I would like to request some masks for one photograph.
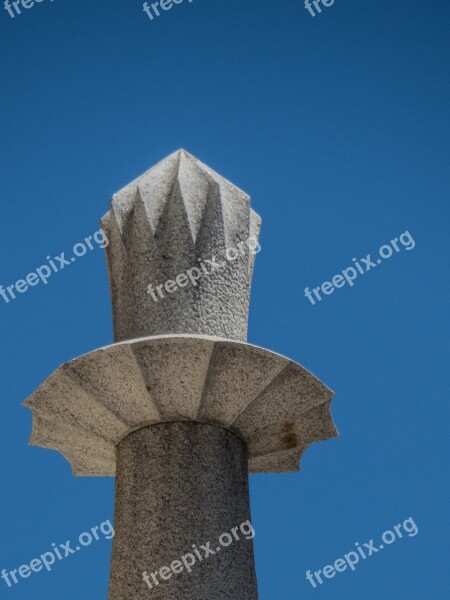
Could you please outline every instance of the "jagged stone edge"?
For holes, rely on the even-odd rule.
[[[71,465],[75,476],[115,476],[115,445],[128,434],[142,427],[162,422],[186,420],[193,420],[223,426],[235,432],[248,442],[250,455],[249,473],[292,472],[300,470],[301,459],[306,449],[315,442],[327,440],[339,436],[331,416],[331,403],[334,393],[302,366],[281,355],[254,345],[208,336],[195,336],[175,335],[171,336],[159,336],[122,342],[98,349],[62,365],[22,404],[32,410],[33,420],[33,431],[29,444],[59,451]],[[193,419],[167,418],[161,417],[144,421],[137,426],[129,426],[122,436],[116,441],[106,439],[90,430],[65,424],[65,427],[76,429],[80,439],[80,449],[69,446],[63,442],[56,444],[45,441],[46,431],[42,422],[46,422],[51,431],[58,428],[58,419],[55,414],[45,409],[40,409],[39,405],[31,406],[33,398],[52,377],[58,377],[66,365],[75,363],[80,359],[93,356],[101,352],[125,346],[131,347],[163,340],[203,340],[212,344],[214,349],[218,343],[226,346],[261,350],[268,355],[279,358],[285,366],[292,366],[313,379],[323,389],[323,400],[300,415],[302,419],[310,412],[322,406],[326,411],[323,421],[326,434],[292,447],[254,455],[252,453],[252,439],[246,439],[236,422],[252,406],[257,406],[259,397],[269,388],[273,381],[256,395],[230,424],[211,419],[206,415]],[[81,441],[83,437],[101,440],[101,444],[107,443],[109,447],[108,455],[83,449]],[[259,435],[264,435],[264,428],[260,428]],[[285,435],[290,435],[288,430]]]

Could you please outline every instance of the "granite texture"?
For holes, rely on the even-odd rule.
[[[237,433],[248,444],[250,472],[265,472],[298,470],[301,456],[307,447],[317,441],[337,436],[330,411],[330,402],[334,394],[314,376],[300,365],[272,352],[246,343],[203,336],[161,336],[122,342],[80,357],[62,366],[47,379],[25,403],[33,412],[33,432],[30,444],[58,450],[70,461],[75,475],[114,475],[116,471],[114,448],[125,437],[139,428],[162,422],[187,420],[215,424]]]
[[[116,480],[115,535],[113,547],[109,600],[143,599],[166,600],[257,600],[257,588],[254,564],[252,539],[247,539],[238,531],[239,539],[226,547],[219,545],[219,537],[250,520],[246,446],[239,437],[223,428],[199,423],[180,422],[160,424],[141,429],[125,438],[117,447],[118,474]],[[152,590],[143,580],[143,572],[154,573],[182,558],[190,552],[196,560],[189,573],[186,569],[179,573],[164,571],[167,581],[156,575],[157,585],[150,579]],[[215,554],[204,558],[205,552],[201,547],[209,542]],[[193,544],[201,551],[202,561],[194,556]]]
[[[261,220],[251,208],[249,196],[185,151],[179,150],[165,159],[114,195],[109,212],[102,218],[102,226],[110,242],[106,250],[112,301],[115,341],[164,334],[202,334],[246,341],[249,298],[254,257],[245,244],[250,237],[258,238]],[[148,292],[148,285],[159,286],[192,268],[200,269],[200,262],[214,258],[221,267],[182,288],[178,288],[170,293],[162,289],[163,299],[156,294],[156,302]],[[239,244],[248,249],[234,261],[226,261],[226,249],[239,249]],[[204,262],[207,272],[212,271],[212,267]]]
[[[116,476],[116,513],[109,600],[154,598],[168,600],[257,600],[252,540],[239,540],[192,567],[192,572],[180,573],[149,587],[141,574],[159,571],[192,550],[249,521],[248,473],[285,472],[299,470],[302,454],[312,443],[338,436],[329,410],[333,393],[301,365],[275,353],[246,343],[250,288],[255,256],[247,245],[251,238],[254,251],[260,228],[260,218],[250,207],[250,197],[182,149],[177,151],[117,193],[101,223],[109,242],[106,249],[116,343],[61,365],[25,402],[33,414],[32,445],[58,450],[69,461],[76,476]],[[200,276],[186,282],[188,269]],[[173,282],[184,275],[184,286]],[[235,260],[230,260],[227,250],[234,251]],[[220,266],[212,272],[211,260]]]

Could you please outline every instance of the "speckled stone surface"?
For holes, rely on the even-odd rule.
[[[33,412],[33,432],[30,444],[58,450],[70,461],[75,475],[114,475],[116,471],[114,448],[125,437],[137,429],[161,422],[185,420],[215,424],[236,432],[248,444],[250,473],[299,470],[301,455],[314,442],[334,438],[337,434],[330,411],[330,402],[334,394],[314,376],[300,365],[280,355],[246,343],[203,336],[161,336],[122,342],[80,357],[64,365],[51,375],[25,403]]]
[[[116,516],[111,575],[110,600],[217,600],[257,600],[252,540],[238,540],[193,567],[192,572],[173,575],[150,588],[142,577],[143,570],[150,574],[177,561],[197,544],[197,548],[249,520],[248,473],[285,472],[299,470],[302,454],[312,443],[338,436],[329,409],[334,394],[304,367],[278,354],[246,343],[249,297],[260,222],[246,194],[185,151],[178,150],[117,193],[101,223],[110,243],[106,248],[116,344],[79,357],[58,368],[24,403],[33,413],[32,445],[58,450],[69,461],[76,476],[116,476]],[[201,276],[185,283],[188,269]],[[184,274],[183,285],[173,283]],[[211,260],[220,266],[212,271]],[[234,261],[225,251],[234,251]]]
[[[116,481],[115,534],[113,549],[109,600],[169,600],[257,600],[257,588],[254,564],[252,539],[246,539],[240,530],[235,531],[239,538],[226,547],[220,546],[219,537],[250,520],[246,446],[236,435],[222,428],[205,424],[177,422],[161,424],[144,428],[128,436],[117,448],[118,475]],[[170,572],[170,565],[190,552],[197,563],[178,573]],[[169,567],[163,573],[167,580],[155,575],[158,585],[150,578],[152,589],[144,582],[142,572],[155,573],[164,567]],[[204,558],[206,551],[200,547],[209,543],[215,554]],[[195,556],[193,546],[197,547],[203,560]]]
[[[250,287],[255,255],[246,246],[247,239],[258,239],[261,219],[250,207],[249,196],[185,151],[179,150],[165,159],[114,195],[109,212],[102,218],[102,226],[110,242],[106,250],[112,299],[115,340],[120,340],[165,334],[202,334],[241,340],[246,340]],[[156,302],[148,292],[148,285],[159,286],[192,268],[201,270],[199,261],[214,258],[222,267],[198,279],[195,286],[191,283],[170,293],[163,290],[164,299],[157,296]],[[239,249],[239,243],[246,251],[233,261],[226,259],[226,249]],[[204,262],[207,272],[213,271],[211,265]]]

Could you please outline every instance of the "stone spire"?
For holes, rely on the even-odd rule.
[[[110,242],[107,251],[107,257],[112,299],[114,327],[116,341],[160,334],[202,334],[246,341],[250,287],[254,261],[254,252],[243,252],[249,239],[257,243],[261,218],[251,209],[249,196],[223,178],[184,150],[180,150],[165,159],[124,188],[112,198],[110,210],[102,219],[102,226]],[[164,299],[155,291],[151,295],[147,289],[172,280],[191,269],[200,269],[200,278],[180,292],[170,294],[163,290]],[[214,257],[221,267],[206,276],[200,266]],[[227,260],[227,252],[232,257],[239,252],[239,260]]]
[[[330,412],[332,392],[304,367],[278,354],[246,343],[248,302],[254,255],[246,244],[251,237],[256,242],[260,224],[259,217],[250,209],[248,196],[181,149],[116,194],[102,223],[111,243],[107,250],[116,343],[85,355],[59,367],[25,402],[34,415],[30,444],[58,450],[69,460],[75,475],[116,476],[115,536],[110,577],[110,600],[204,600],[258,600],[252,539],[221,548],[216,540],[250,519],[247,474],[298,471],[301,457],[309,444],[337,436]],[[215,554],[180,575],[164,568],[209,541]],[[222,267],[176,288],[165,283],[215,257]],[[143,574],[161,572],[161,580],[150,589]],[[148,292],[148,284],[164,286],[156,302]]]

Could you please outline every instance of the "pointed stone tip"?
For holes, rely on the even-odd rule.
[[[183,148],[179,148],[176,152],[175,150],[175,154],[184,154],[186,155],[194,158],[194,156],[189,152]]]
[[[111,200],[114,200],[125,191],[131,187],[137,186],[160,168],[162,174],[169,164],[175,160],[177,163],[176,172],[180,167],[182,159],[187,159],[193,162],[197,168],[210,176],[219,183],[237,191],[249,201],[251,197],[243,190],[203,162],[193,154],[184,148],[180,148],[169,154],[145,171],[135,179],[114,193]]]
[[[193,160],[197,162],[202,163],[201,162],[195,155],[184,148],[182,147],[181,147],[175,151],[162,160],[163,161],[172,156],[184,156]]]
[[[174,158],[179,158],[182,156],[187,156],[193,158],[194,158],[193,155],[188,152],[183,148],[178,148],[180,149],[175,150],[159,161],[157,162],[155,166],[160,165],[165,162]]]
[[[174,158],[179,159],[183,157],[191,159],[196,162],[200,162],[198,158],[197,158],[191,153],[184,148],[179,148],[172,152],[160,160],[148,170],[151,170],[158,166],[162,165],[167,162],[174,159]]]

